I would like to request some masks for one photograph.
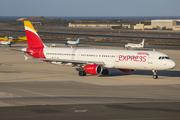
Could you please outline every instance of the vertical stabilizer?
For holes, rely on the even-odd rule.
[[[12,40],[12,37],[9,37],[9,41],[8,41],[7,45],[10,45]]]
[[[27,38],[28,47],[31,48],[44,48],[45,46],[39,36],[36,31],[32,25],[30,21],[24,21],[25,30]]]
[[[79,37],[75,44],[78,44],[79,43],[79,39],[80,39]]]
[[[141,43],[142,47],[144,47],[144,43],[145,39],[143,39],[143,41]]]

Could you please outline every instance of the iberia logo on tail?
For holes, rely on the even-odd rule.
[[[45,46],[41,40],[39,36],[36,31],[32,25],[30,21],[24,21],[25,30],[27,38],[28,46],[30,48],[44,48]]]
[[[36,31],[32,25],[30,21],[24,21],[25,30],[27,38],[28,48],[24,49],[28,55],[29,55],[36,58],[45,58],[44,51],[44,47],[46,47],[41,40],[39,36]]]

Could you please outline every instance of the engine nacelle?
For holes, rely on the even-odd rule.
[[[85,67],[85,71],[86,73],[94,75],[101,74],[102,70],[102,66],[101,66],[97,64],[87,64]]]
[[[131,73],[135,71],[136,70],[130,69],[118,69],[121,71],[127,73]]]

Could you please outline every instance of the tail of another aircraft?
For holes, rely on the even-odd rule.
[[[143,39],[143,41],[141,43],[142,47],[144,47],[144,43],[145,39]]]
[[[9,41],[8,41],[7,45],[10,45],[12,40],[12,37],[9,37]]]
[[[45,46],[42,41],[41,39],[32,25],[30,21],[24,21],[25,30],[27,38],[28,47],[31,48],[44,48]]]
[[[79,37],[75,44],[78,44],[79,43],[79,39],[80,39]]]

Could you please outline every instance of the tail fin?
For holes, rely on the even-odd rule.
[[[7,45],[11,44],[12,38],[13,37],[9,37],[9,41],[8,41]]]
[[[36,31],[32,25],[30,21],[24,21],[24,25],[27,38],[28,47],[30,48],[34,47],[32,48],[36,47],[39,47],[44,48],[45,46],[39,36]]]
[[[142,40],[141,44],[144,48],[144,43],[145,39],[143,39],[143,42]]]
[[[79,39],[80,39],[79,37],[75,44],[78,44],[79,43]]]

